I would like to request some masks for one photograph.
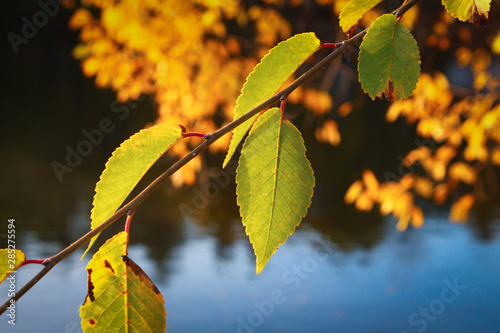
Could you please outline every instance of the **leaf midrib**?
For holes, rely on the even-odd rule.
[[[279,159],[281,148],[282,150],[281,143],[281,136],[282,120],[280,117],[280,121],[278,125],[278,133],[277,137],[278,145],[278,149],[276,149],[276,159],[274,176],[273,185],[272,203],[270,219],[269,227],[268,232],[266,237],[266,241],[264,249],[264,253],[267,253],[269,241],[273,224],[274,208],[275,210],[276,205],[275,198],[276,200],[277,184],[277,179]]]

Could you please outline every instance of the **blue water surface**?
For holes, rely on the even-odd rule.
[[[468,225],[450,223],[446,216],[435,215],[428,218],[422,229],[397,232],[391,219],[386,223],[382,240],[371,249],[358,248],[349,251],[341,250],[323,234],[315,230],[306,223],[278,250],[260,275],[256,276],[254,258],[246,237],[240,229],[237,241],[221,255],[218,242],[209,229],[185,222],[183,226],[185,241],[174,249],[169,259],[160,264],[149,257],[147,248],[142,245],[131,245],[129,256],[144,269],[157,285],[165,299],[167,314],[167,332],[392,332],[396,333],[431,332],[499,332],[500,322],[499,312],[500,242],[497,236],[487,239],[478,237]],[[80,332],[78,309],[86,294],[86,261],[79,260],[83,252],[79,251],[60,264],[16,304],[16,326],[9,325],[5,314],[0,321],[0,332],[44,332],[63,333]],[[52,252],[51,243],[37,240],[35,234],[27,234],[29,247],[25,251],[33,257],[42,257]],[[39,268],[32,265],[19,270],[16,282],[22,286]],[[6,284],[1,284],[0,295],[7,294]],[[496,220],[493,226],[493,234],[498,234],[499,226]]]

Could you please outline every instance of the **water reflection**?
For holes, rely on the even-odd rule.
[[[170,222],[164,219],[150,220],[144,216],[135,224],[130,255],[154,280],[165,297],[169,332],[416,332],[420,329],[426,332],[493,332],[498,326],[498,301],[500,293],[497,287],[500,268],[500,242],[497,237],[485,242],[471,234],[469,226],[453,225],[439,214],[434,214],[423,229],[399,233],[394,229],[395,221],[388,219],[378,229],[383,236],[369,248],[345,235],[338,241],[317,229],[312,221],[306,221],[284,246],[280,248],[260,275],[256,277],[253,254],[241,227],[232,224],[234,237],[229,244],[218,238],[214,220],[203,226],[180,221]],[[15,332],[77,332],[78,308],[85,294],[85,262],[78,261],[81,250],[54,269],[46,278],[18,303],[18,323]],[[25,232],[22,241],[28,254],[35,257],[58,250],[60,243],[44,241],[33,232]],[[19,283],[23,283],[36,271],[36,267],[27,267],[18,274]],[[490,226],[494,232],[500,231],[500,224],[497,218]],[[3,320],[0,329],[6,332],[13,331]],[[426,308],[432,321],[422,314]],[[5,295],[5,287],[1,286],[0,292]]]

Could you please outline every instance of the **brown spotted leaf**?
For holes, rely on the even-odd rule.
[[[468,21],[477,25],[481,27],[485,25],[488,21],[488,14],[490,7],[491,0],[441,0],[446,9],[452,16],[457,18],[462,21]]]
[[[121,232],[106,242],[93,257],[87,266],[88,280],[88,292],[80,311],[83,332],[164,332],[166,328],[166,315],[163,297],[158,289],[144,271],[127,256],[127,247],[128,241],[126,232]]]

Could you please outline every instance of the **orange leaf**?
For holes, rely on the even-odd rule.
[[[361,193],[363,189],[363,184],[361,180],[359,180],[351,184],[351,185],[347,191],[344,200],[347,204],[351,204],[352,203],[358,198]]]
[[[428,199],[432,197],[434,191],[432,182],[427,178],[423,177],[417,177],[415,180],[414,187],[415,191],[422,197]]]
[[[451,207],[450,220],[454,222],[466,222],[468,218],[468,214],[471,208],[474,203],[475,199],[473,195],[469,193],[463,196],[456,201]]]
[[[379,188],[379,184],[376,178],[372,172],[372,171],[368,170],[368,169],[363,172],[363,181],[366,186],[368,192],[373,194],[377,193]]]
[[[475,169],[470,165],[463,162],[456,162],[451,165],[448,171],[448,174],[450,178],[455,180],[459,180],[467,184],[471,185],[475,183],[477,178],[477,173]]]
[[[418,207],[414,207],[413,211],[412,212],[411,222],[413,226],[413,227],[418,228],[422,227],[424,222],[424,219],[422,210]]]
[[[340,144],[340,139],[341,141],[340,135],[338,131],[338,126],[336,122],[330,119],[326,120],[322,127],[318,128],[315,132],[315,135],[319,142],[328,142],[332,145],[335,146]]]

